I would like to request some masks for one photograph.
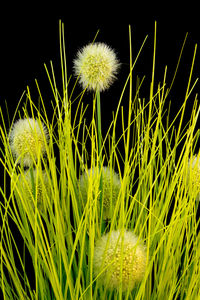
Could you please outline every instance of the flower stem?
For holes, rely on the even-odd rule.
[[[36,198],[36,189],[34,177],[33,171],[33,167],[31,165],[30,170],[31,183],[33,195],[34,201]]]
[[[98,89],[96,93],[97,103],[97,125],[98,143],[98,153],[99,157],[98,164],[100,175],[100,186],[99,184],[100,190],[100,219],[101,229],[101,233],[103,233],[105,228],[105,225],[103,221],[103,203],[102,194],[103,184],[101,168],[102,168],[102,138],[101,121],[101,109],[100,96],[100,92]]]
[[[102,153],[101,149],[102,145],[102,140],[101,123],[101,110],[100,97],[100,93],[98,89],[96,94],[97,98],[97,122],[98,138],[98,148],[99,160],[99,164],[101,164],[102,160]]]

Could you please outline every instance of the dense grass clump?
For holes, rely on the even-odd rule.
[[[35,105],[28,87],[25,101],[23,96],[8,130],[5,116],[0,108],[1,120],[0,132],[1,142],[1,155],[0,162],[4,171],[2,175],[0,213],[1,226],[0,247],[0,286],[4,299],[111,299],[200,299],[200,273],[199,197],[200,152],[198,148],[199,132],[197,125],[199,113],[198,97],[193,92],[197,81],[192,78],[197,47],[195,47],[184,98],[180,102],[180,107],[176,115],[171,117],[169,95],[176,77],[183,50],[182,48],[172,83],[167,85],[167,66],[161,81],[155,85],[156,47],[156,23],[154,42],[151,80],[149,88],[149,96],[145,99],[140,96],[145,83],[144,79],[135,81],[134,70],[147,39],[146,37],[136,57],[132,57],[131,28],[129,28],[130,58],[130,69],[124,80],[124,87],[116,100],[117,108],[109,123],[107,133],[103,134],[102,126],[103,114],[101,110],[102,92],[109,87],[120,71],[119,67],[120,63],[113,50],[104,44],[95,42],[80,50],[74,62],[77,78],[72,88],[67,76],[67,71],[63,24],[60,23],[60,55],[61,59],[62,91],[58,90],[52,63],[51,71],[45,66],[52,93],[51,109],[53,113],[49,118],[49,99],[44,99],[37,80],[36,83],[40,106]],[[87,106],[84,101],[85,97],[91,97],[90,109],[91,115],[90,122],[86,117]],[[189,99],[193,103],[190,116],[186,122],[186,106]],[[78,81],[83,89],[77,96],[76,92]],[[127,110],[122,105],[126,96]]]

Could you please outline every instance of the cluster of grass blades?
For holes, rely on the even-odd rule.
[[[106,135],[102,137],[100,103],[104,99],[99,90],[86,96],[91,98],[91,122],[85,119],[87,107],[84,102],[87,87],[78,96],[74,94],[79,77],[71,89],[67,74],[66,56],[64,37],[64,26],[60,21],[60,47],[62,86],[62,91],[58,90],[52,62],[49,68],[45,66],[52,93],[52,118],[49,120],[47,105],[38,82],[36,82],[40,104],[39,109],[32,98],[29,87],[22,97],[10,126],[11,129],[17,119],[35,120],[40,128],[45,155],[41,152],[41,147],[35,147],[35,156],[31,157],[33,162],[31,166],[26,167],[13,157],[6,118],[0,107],[1,120],[0,135],[2,144],[0,162],[4,171],[2,178],[0,212],[1,225],[0,246],[0,286],[4,299],[78,299],[196,299],[200,299],[200,250],[199,217],[197,196],[199,192],[199,163],[200,155],[197,148],[199,136],[197,125],[199,110],[197,95],[192,96],[197,80],[192,78],[197,46],[195,46],[184,99],[180,101],[180,108],[175,117],[170,119],[170,92],[177,73],[185,43],[183,45],[171,85],[167,85],[167,66],[164,72],[162,81],[156,86],[155,82],[156,50],[156,22],[152,66],[152,74],[149,97],[145,99],[139,97],[146,80],[138,80],[134,93],[134,70],[146,42],[146,37],[136,57],[132,57],[131,28],[129,28],[130,58],[130,70],[121,93],[116,101],[117,107],[109,126]],[[144,261],[138,262],[135,272],[145,265],[140,281],[124,290],[124,278],[135,278],[135,273],[126,275],[127,270],[124,266],[124,260],[126,255],[127,239],[131,235],[136,237],[135,254],[141,246]],[[106,248],[114,253],[108,264],[102,263],[102,268],[97,272],[95,261],[103,261],[107,257],[97,257],[96,244],[101,245],[102,237]],[[117,258],[119,285],[115,287],[109,272],[116,263]],[[190,117],[185,123],[186,107],[188,100],[193,103]],[[108,217],[104,218],[104,193],[108,193]],[[87,181],[87,192],[83,195],[81,185],[83,173]],[[126,95],[128,103],[128,110],[124,110],[122,101]],[[191,159],[196,153],[197,157],[195,167]],[[45,140],[44,126],[49,135]],[[104,178],[109,178],[109,184],[105,185]],[[195,171],[195,182],[190,175]],[[116,178],[117,191],[114,185],[114,178]],[[117,237],[118,241],[113,240],[113,233]],[[106,273],[108,281],[102,280]],[[36,133],[36,125],[32,131]],[[134,265],[134,258],[130,265]]]

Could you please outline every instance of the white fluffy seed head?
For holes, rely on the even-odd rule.
[[[23,166],[32,166],[33,162],[38,160],[39,153],[43,155],[46,151],[46,141],[47,143],[49,138],[47,130],[43,123],[31,118],[27,119],[21,119],[16,122],[11,129],[9,135],[9,139],[11,150],[15,159],[17,159],[19,163],[23,163]]]
[[[97,91],[95,90],[103,91],[109,88],[112,83],[116,77],[120,65],[115,53],[110,47],[103,43],[92,43],[79,50],[76,57],[74,61],[74,68],[75,74],[78,78],[80,83],[84,89],[86,88],[91,91]]]
[[[196,154],[189,159],[187,167],[187,185],[189,185],[190,186],[193,193],[195,193],[197,202],[198,201],[200,201],[200,156],[199,158]]]
[[[130,231],[125,231],[123,237],[118,229],[117,231],[113,231],[102,236],[96,243],[94,250],[94,258],[93,262],[94,274],[95,277],[102,273],[99,278],[100,283],[105,286],[109,289],[119,289],[121,283],[123,291],[132,290],[144,277],[145,272],[146,268],[146,247],[142,244],[138,242],[138,239],[134,233]]]
[[[114,208],[120,192],[121,186],[119,175],[108,167],[103,167],[102,170],[102,190],[103,212],[103,219],[107,219],[111,218],[112,214]],[[100,176],[98,167],[94,167],[96,168],[89,169],[87,173],[86,172],[82,174],[79,180],[79,186],[80,192],[84,205],[88,202],[89,193],[91,193],[94,199],[95,197],[95,193],[98,194],[98,200],[100,199],[100,185],[99,187]],[[98,201],[98,206],[100,207],[100,203]]]
[[[16,182],[16,194],[21,200],[25,202],[24,206],[25,205],[29,206],[34,210],[36,203],[38,208],[40,212],[44,213],[46,211],[48,199],[50,196],[51,192],[49,180],[47,175],[45,171],[37,171],[37,169],[33,169],[31,175],[31,171],[29,168],[28,170],[21,174],[17,177],[15,178],[14,182]]]

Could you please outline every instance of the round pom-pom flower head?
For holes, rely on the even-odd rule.
[[[105,90],[109,88],[116,76],[119,67],[119,63],[115,53],[110,47],[103,43],[94,43],[88,45],[84,47],[78,51],[76,59],[74,61],[74,65],[75,75],[78,76],[80,83],[84,89],[86,88],[91,91],[95,91],[97,90],[100,92]]]
[[[103,167],[102,170],[102,189],[103,213],[103,219],[108,219],[111,217],[113,209],[115,206],[120,191],[121,185],[119,175],[108,167]],[[91,194],[93,198],[95,198],[95,194],[98,195],[98,201],[100,197],[99,192],[100,192],[99,179],[99,169],[100,168],[96,167],[95,168],[89,169],[87,174],[86,172],[81,175],[79,182],[80,193],[85,206],[87,201],[90,194]],[[100,203],[99,201],[98,205],[100,208]]]
[[[48,141],[48,134],[46,128],[43,123],[31,118],[26,119],[21,119],[16,122],[10,130],[9,139],[11,150],[15,159],[17,159],[19,163],[21,163],[25,166],[30,167],[37,159],[39,154],[43,155],[46,151],[46,141]]]
[[[123,236],[118,229],[117,231],[113,231],[102,236],[96,243],[94,250],[94,259],[93,263],[94,269],[94,276],[96,277],[101,273],[99,279],[100,283],[109,289],[119,289],[122,284],[122,291],[132,290],[139,282],[141,282],[144,276],[146,267],[146,250],[145,246],[139,243],[138,239],[134,233],[130,231],[125,231]]]
[[[200,157],[196,155],[193,155],[189,160],[187,168],[187,175],[186,180],[187,178],[187,184],[192,194],[195,194],[196,200],[199,201],[200,201]]]
[[[47,204],[50,198],[51,194],[50,185],[48,177],[45,171],[40,172],[36,169],[32,169],[32,174],[30,170],[28,170],[21,174],[20,174],[18,178],[14,178],[14,185],[16,180],[16,184],[17,187],[16,192],[16,196],[23,201],[25,206],[29,207],[34,210],[36,203],[38,208],[41,213],[45,212],[48,206]]]

